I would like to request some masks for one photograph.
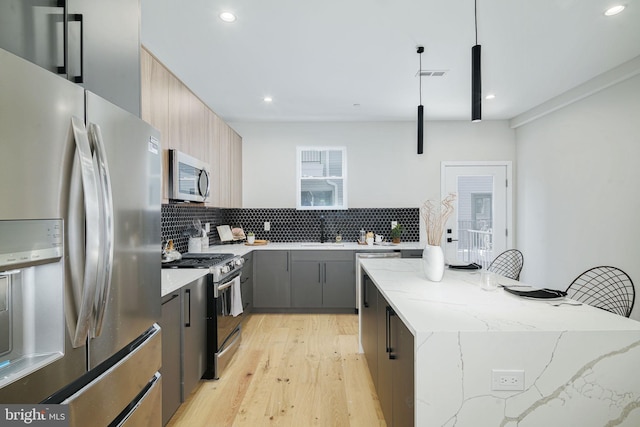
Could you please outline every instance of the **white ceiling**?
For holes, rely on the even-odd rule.
[[[415,120],[419,96],[419,58],[415,46],[423,44],[422,70],[447,70],[445,77],[422,77],[422,98],[428,120],[470,120],[471,48],[474,43],[474,0],[142,0],[142,43],[218,114],[228,122],[265,121],[340,121]],[[640,55],[640,0],[622,0],[628,8],[615,17],[604,17],[603,12],[617,0],[478,0],[478,43],[482,45],[482,81],[484,94],[495,93],[496,99],[483,102],[483,120],[494,120],[512,118],[596,76]],[[225,23],[217,17],[222,10],[232,10],[238,17],[235,23]],[[272,104],[263,103],[263,96],[273,96]]]

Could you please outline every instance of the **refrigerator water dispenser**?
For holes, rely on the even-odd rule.
[[[48,220],[0,220],[0,388],[5,386],[53,362],[64,356],[64,277],[62,220]]]
[[[9,278],[0,276],[0,357],[11,351],[12,346],[11,331],[12,326],[11,323],[11,316],[10,303],[11,305],[9,290]]]

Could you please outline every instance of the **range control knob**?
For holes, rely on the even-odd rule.
[[[239,266],[243,265],[244,261],[244,259],[242,258],[240,258],[235,261],[235,265]]]
[[[220,268],[222,274],[225,274],[229,272],[230,270],[229,266],[227,265],[225,265]]]

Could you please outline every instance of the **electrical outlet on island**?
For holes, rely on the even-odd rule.
[[[504,370],[492,369],[492,390],[501,391],[499,390],[507,391],[511,391],[513,390],[520,391],[524,390],[524,370]]]

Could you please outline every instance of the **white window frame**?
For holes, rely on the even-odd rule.
[[[297,153],[296,156],[296,176],[297,180],[296,185],[296,208],[299,210],[344,210],[348,209],[347,184],[347,148],[344,146],[296,146]],[[343,184],[343,205],[321,206],[302,206],[301,193],[302,183],[302,179],[309,179],[309,177],[302,177],[302,151],[311,151],[313,150],[320,151],[341,151],[342,155],[342,176],[328,177],[317,177],[323,180],[334,178],[342,180]]]

